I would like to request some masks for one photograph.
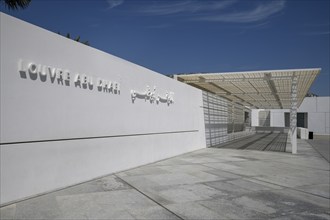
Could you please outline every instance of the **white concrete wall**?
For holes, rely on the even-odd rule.
[[[281,109],[272,109],[270,115],[271,113],[271,127],[284,127],[285,123],[284,112],[286,112]]]
[[[263,110],[261,109],[252,109],[251,112],[251,126],[254,127],[259,126],[259,111]]]
[[[1,204],[5,204],[41,193],[79,183],[94,178],[198,149],[206,147],[202,101],[202,92],[194,88],[142,67],[82,44],[1,13],[1,39],[0,43],[1,49],[1,140]],[[50,80],[50,74],[42,75],[27,72],[19,72],[19,60],[25,60],[26,64],[33,63],[45,65],[70,71],[69,86]],[[157,104],[138,98],[132,103],[131,90],[144,91],[147,85],[156,87],[156,93],[165,96],[166,90],[174,93],[174,103],[168,104],[161,102]],[[120,83],[120,93],[98,91],[96,79],[100,78]],[[93,88],[79,88],[74,85],[75,73],[84,74],[93,78]]]
[[[329,123],[330,119],[330,97],[306,97],[298,109],[298,113],[302,113],[307,112],[308,114],[308,130],[320,135],[330,135],[330,127]],[[284,114],[286,112],[291,112],[287,109],[271,109],[271,127],[285,127]],[[261,109],[252,109],[252,126],[258,126],[258,113]]]
[[[330,97],[307,97],[309,98],[305,98],[303,102],[299,108],[298,107],[298,112],[308,112],[308,127],[309,131],[313,131],[315,134],[326,135],[330,135],[329,117],[330,111]]]

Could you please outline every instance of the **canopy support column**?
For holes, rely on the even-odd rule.
[[[291,136],[292,154],[296,154],[297,152],[297,77],[295,76],[294,75],[292,79],[291,90],[291,99],[290,118],[290,133],[289,133]]]
[[[230,103],[232,104],[231,108],[232,106],[231,111],[231,116],[232,122],[231,120],[232,126],[232,132],[234,135],[235,131],[235,102],[233,101]]]

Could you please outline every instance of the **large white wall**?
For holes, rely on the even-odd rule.
[[[316,134],[325,135],[330,135],[330,97],[306,97],[298,109],[297,113],[308,113],[308,131],[312,131]],[[291,112],[287,109],[271,109],[271,127],[284,127],[285,125],[284,112]],[[261,109],[252,109],[252,126],[259,126],[258,121],[258,114]]]
[[[205,147],[205,133],[204,126],[202,92],[199,90],[137,65],[48,31],[1,13],[0,17],[1,27],[1,128],[1,190],[1,204],[5,204],[41,193],[75,184],[104,175],[123,170]],[[69,71],[70,76],[69,85],[52,82],[48,73],[45,77],[28,71],[19,72],[20,60],[23,60],[23,68],[31,63],[40,64]],[[138,97],[133,103],[130,90],[145,91],[148,84],[153,89],[156,85],[156,93],[165,96],[166,91],[173,92],[174,103],[153,102]],[[98,91],[96,78],[114,81],[120,84],[120,93]],[[73,85],[76,72],[93,78],[93,88],[80,88]],[[66,77],[65,71],[62,77]]]
[[[326,135],[330,135],[330,124],[329,126],[330,118],[330,97],[307,97],[309,98],[305,98],[301,105],[298,109],[298,112],[307,112],[308,114],[308,127],[309,131],[313,131],[316,134]]]

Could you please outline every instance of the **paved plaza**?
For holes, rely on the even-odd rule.
[[[13,204],[1,208],[1,219],[330,219],[329,170],[329,163],[306,141],[298,140],[298,155],[283,152],[240,150],[224,148],[209,148],[196,151],[108,176]]]
[[[245,150],[243,149],[250,150],[271,151],[286,152],[286,148],[287,144],[291,145],[288,142],[288,134],[286,133],[274,132],[263,132],[261,133],[256,133],[256,134],[235,140],[216,146],[218,148],[225,148],[234,149]]]
[[[330,142],[330,136],[328,135],[316,135],[315,134],[314,139],[308,140],[308,143],[313,146],[316,151],[320,154],[329,162],[330,162],[330,151],[329,153],[330,147],[329,148]]]

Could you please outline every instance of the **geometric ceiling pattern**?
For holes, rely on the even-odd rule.
[[[299,107],[313,82],[322,69],[318,68],[314,68],[312,69],[301,69],[279,70],[257,71],[240,72],[220,73],[204,73],[182,74],[174,76],[177,80],[198,88],[212,93],[225,98],[231,101],[240,103],[251,108],[266,109],[291,109],[291,102],[292,92],[296,92],[297,97],[297,107]],[[296,91],[293,88],[296,88]]]

